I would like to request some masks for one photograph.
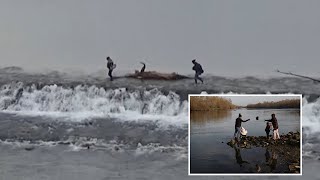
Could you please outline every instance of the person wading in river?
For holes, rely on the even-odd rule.
[[[242,121],[242,116],[240,113],[239,116],[236,120],[235,123],[235,130],[234,137],[236,141],[240,141],[240,132],[241,124],[242,122],[246,122],[250,120],[251,119],[243,120]]]

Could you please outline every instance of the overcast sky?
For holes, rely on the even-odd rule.
[[[320,76],[320,34],[320,0],[270,0],[266,1],[246,0],[114,0],[58,0],[54,1],[36,0],[1,0],[0,11],[0,67],[15,65],[29,69],[76,69],[88,71],[96,71],[105,66],[105,57],[110,55],[117,65],[117,71],[126,71],[140,68],[138,62],[142,60],[147,63],[147,69],[169,72],[177,72],[185,74],[191,73],[191,60],[197,58],[202,65],[206,73],[217,75],[239,76],[250,75],[273,75],[275,69],[294,72],[306,75]]]
[[[245,105],[252,104],[261,103],[266,101],[270,102],[271,101],[275,101],[273,102],[289,99],[300,99],[299,97],[295,96],[225,96],[225,98],[227,98],[231,99],[233,104],[243,106],[247,106]]]

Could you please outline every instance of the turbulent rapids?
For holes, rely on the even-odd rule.
[[[113,89],[107,90],[101,87],[91,86],[85,86],[79,85],[73,88],[66,88],[55,85],[47,85],[39,89],[35,86],[37,85],[25,86],[21,83],[4,84],[1,88],[0,95],[0,109],[10,111],[20,111],[43,112],[90,112],[98,114],[120,113],[133,112],[140,114],[142,114],[176,116],[187,112],[187,102],[180,99],[179,95],[173,92],[170,92],[166,95],[156,89],[145,91],[137,90],[129,92],[124,88]]]
[[[203,92],[212,93],[233,93],[246,94],[257,93],[264,94],[269,93],[273,94],[284,93],[303,93],[303,132],[304,156],[317,158],[320,154],[315,148],[319,142],[320,114],[319,84],[315,84],[311,81],[299,78],[285,77],[270,78],[266,79],[252,77],[232,78],[213,76],[204,77],[206,84],[195,86],[192,79],[177,80],[173,82],[119,78],[112,82],[106,81],[104,74],[80,75],[72,75],[65,73],[54,72],[39,74],[25,72],[18,68],[0,69],[0,138],[3,143],[27,142],[31,143],[48,142],[55,144],[67,144],[84,148],[96,148],[101,146],[108,147],[125,148],[144,149],[144,152],[153,149],[173,151],[177,150],[186,156],[188,136],[187,126],[188,122],[188,94],[194,94]]]

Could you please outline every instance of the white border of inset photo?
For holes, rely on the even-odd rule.
[[[189,94],[188,97],[188,175],[191,176],[302,176],[302,170],[303,172],[302,163],[302,134],[302,94]],[[291,173],[209,173],[211,174],[203,173],[195,173],[191,174],[190,171],[190,120],[190,97],[193,96],[215,96],[219,97],[234,96],[243,96],[247,97],[252,96],[260,96],[265,97],[272,96],[274,97],[279,96],[277,97],[286,96],[296,96],[300,98],[300,172],[299,174]]]

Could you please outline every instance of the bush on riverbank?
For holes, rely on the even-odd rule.
[[[238,107],[232,103],[231,99],[223,98],[224,97],[208,96],[191,96],[190,99],[190,110],[193,111],[208,111],[218,109],[234,109]]]

